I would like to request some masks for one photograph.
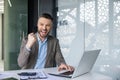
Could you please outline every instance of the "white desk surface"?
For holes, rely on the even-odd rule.
[[[91,72],[86,74],[85,74],[76,78],[71,79],[69,78],[60,77],[49,75],[47,73],[48,78],[46,79],[36,79],[37,80],[111,80],[113,79],[109,77],[101,74]],[[43,69],[35,69],[37,70],[33,69],[23,70],[18,70],[8,71],[0,72],[0,74],[4,74],[8,75],[5,77],[14,77],[18,79],[19,80],[20,77],[16,74],[22,72],[39,72],[41,70],[45,72],[45,73],[56,72],[57,74],[57,68],[47,68]],[[0,75],[0,80],[2,79],[2,76]],[[35,79],[34,79],[34,80],[35,80]]]

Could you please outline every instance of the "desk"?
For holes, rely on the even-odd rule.
[[[70,79],[71,78],[57,77],[57,76],[52,76],[52,75],[49,75],[47,74],[48,78],[47,79],[43,79],[43,80],[112,80],[113,79],[107,76],[105,76],[101,74],[98,74],[98,73],[93,73],[93,72],[90,72],[90,73],[85,74],[76,78]],[[8,76],[5,76],[8,77],[9,76],[9,77],[14,77],[17,78],[19,80],[21,78],[16,74],[21,72],[38,72],[41,71],[41,70],[44,71],[45,73],[56,72],[57,73],[57,68],[45,68],[45,69],[36,69],[35,71],[34,69],[28,69],[28,70],[13,70],[13,71],[4,71],[4,72],[0,72],[0,74],[5,74],[8,75]],[[3,79],[0,77],[0,80]],[[38,78],[37,80],[39,80]],[[40,80],[42,80],[41,78]],[[5,77],[4,77],[5,78]]]

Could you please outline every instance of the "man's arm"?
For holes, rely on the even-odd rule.
[[[18,65],[22,68],[26,65],[27,65],[29,58],[29,57],[31,50],[32,45],[33,46],[37,39],[36,38],[35,34],[34,33],[30,33],[28,36],[28,38],[24,38],[21,45],[20,52],[18,58]]]
[[[18,61],[17,59],[19,67],[23,68],[26,64],[27,64],[30,52],[26,47],[27,40],[25,39],[23,39],[22,42],[19,55],[18,57]]]
[[[65,70],[74,71],[74,68],[72,66],[68,65],[67,65],[61,52],[59,42],[57,42],[57,46],[56,50],[57,48],[56,52],[57,50],[56,55],[56,61],[58,65],[58,71]]]
[[[66,64],[66,63],[62,54],[61,51],[58,39],[56,45],[56,55],[55,59],[58,66],[62,65],[60,64],[63,63],[61,64]]]

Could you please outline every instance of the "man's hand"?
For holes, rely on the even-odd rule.
[[[30,49],[34,43],[35,43],[37,39],[34,33],[30,33],[28,36],[28,40],[26,46],[29,50]]]
[[[62,64],[58,67],[58,71],[65,70],[74,71],[74,68],[72,66],[64,64]]]

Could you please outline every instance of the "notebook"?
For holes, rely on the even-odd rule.
[[[98,56],[101,50],[102,49],[96,49],[98,50],[93,50],[85,51],[83,55],[80,60],[78,65],[73,72],[67,71],[60,73],[62,72],[56,73],[52,73],[54,72],[47,73],[51,75],[65,77],[70,78],[74,78],[84,74],[90,72],[92,68],[95,63]]]

